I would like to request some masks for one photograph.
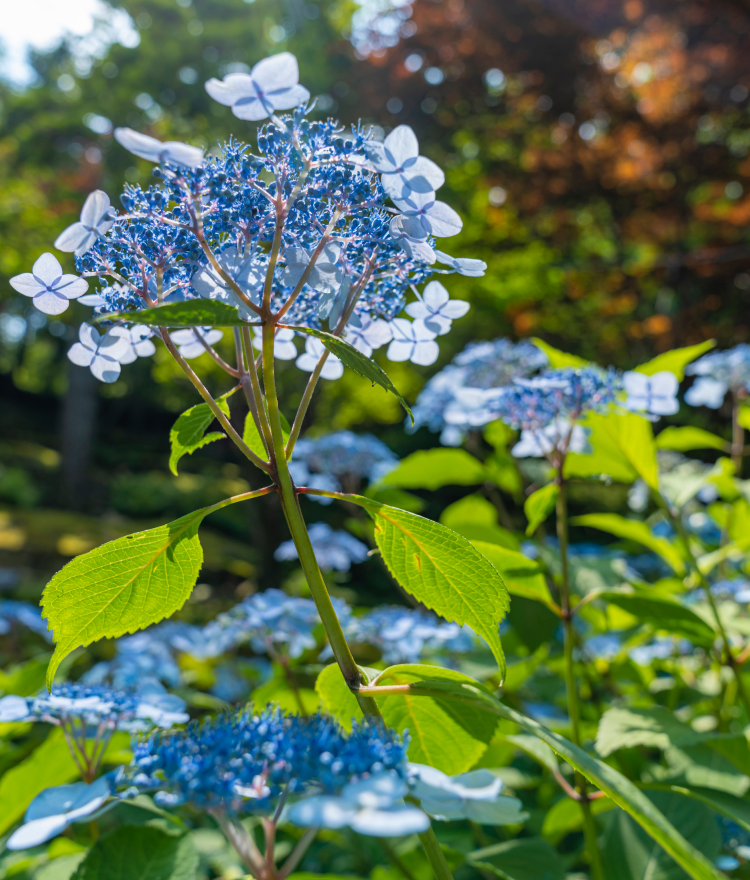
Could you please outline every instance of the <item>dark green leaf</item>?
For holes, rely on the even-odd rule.
[[[571,518],[571,524],[595,528],[607,532],[623,539],[635,541],[649,548],[662,557],[673,569],[678,575],[683,576],[686,572],[685,563],[679,549],[664,538],[654,536],[646,523],[638,520],[628,519],[615,513],[596,513]]]
[[[376,362],[339,337],[323,331],[299,326],[295,326],[291,328],[300,333],[315,337],[320,340],[329,351],[341,360],[343,364],[375,384],[379,385],[394,395],[405,409],[414,425],[414,418],[408,405],[393,384],[387,375]]]
[[[717,635],[706,621],[689,608],[671,598],[642,590],[630,589],[622,592],[609,591],[602,594],[601,598],[608,602],[621,608],[634,616],[641,623],[650,625],[653,629],[689,639],[698,644],[710,646]]]
[[[491,872],[502,880],[566,880],[565,864],[551,845],[543,838],[524,838],[502,842],[470,853],[467,858],[469,864]]]
[[[123,826],[97,841],[79,867],[72,880],[191,880],[196,876],[199,865],[198,855],[189,836],[177,837],[163,833],[155,828],[140,826]]]
[[[667,790],[699,801],[707,806],[715,812],[728,818],[735,822],[750,833],[750,803],[746,799],[737,797],[727,793],[709,788],[695,786],[677,785],[649,784],[644,788],[658,790]]]
[[[169,468],[173,474],[177,475],[177,464],[183,455],[192,453],[215,440],[223,439],[226,435],[222,432],[212,432],[206,436],[205,431],[215,418],[214,413],[205,402],[192,407],[180,415],[170,431],[170,451]],[[222,412],[229,418],[230,412],[227,401],[236,389],[232,389],[217,399],[217,403]]]
[[[241,319],[237,308],[216,300],[200,299],[177,303],[173,303],[143,310],[103,315],[94,320],[123,320],[129,323],[172,328],[210,326],[227,326],[246,327],[250,323]]]
[[[551,483],[537,490],[528,497],[524,503],[524,512],[528,521],[526,536],[532,535],[554,510],[559,494],[559,486],[555,483]]]
[[[639,746],[663,749],[673,746],[681,747],[694,745],[704,741],[707,737],[676,718],[673,712],[661,707],[635,708],[615,708],[607,709],[600,721],[596,741],[596,749],[601,756],[606,757],[618,749]]]

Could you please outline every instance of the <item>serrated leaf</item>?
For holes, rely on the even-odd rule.
[[[682,381],[685,374],[685,367],[691,362],[717,345],[715,340],[709,340],[702,343],[669,351],[659,355],[645,364],[635,367],[635,371],[650,376],[663,371],[668,371],[674,373],[678,380]]]
[[[621,592],[609,591],[602,593],[600,598],[622,609],[637,618],[639,623],[650,625],[654,630],[689,639],[708,648],[714,641],[716,634],[709,624],[691,609],[671,598],[642,590],[629,589]]]
[[[719,790],[739,797],[745,794],[750,786],[750,778],[742,773],[738,773],[735,764],[719,751],[712,747],[714,742],[680,748],[671,745],[665,752],[664,757],[669,769],[663,776],[656,776],[657,779],[664,779],[676,783],[681,783]],[[745,753],[747,753],[747,742],[742,736]],[[664,772],[662,767],[659,772]]]
[[[420,489],[435,490],[447,485],[476,485],[485,481],[486,475],[481,462],[465,450],[454,448],[435,448],[427,450],[420,450],[407,456],[391,471],[379,479],[378,485],[412,489]]]
[[[467,771],[481,758],[493,736],[498,723],[495,717],[480,709],[462,707],[453,701],[406,694],[389,694],[377,699],[386,724],[401,733],[408,730],[410,736],[408,755],[410,761],[429,764],[452,776]],[[316,689],[327,711],[348,727],[351,723],[351,719],[361,717],[361,712],[343,677],[337,664],[331,664],[319,674],[316,684]],[[426,669],[432,675],[445,681],[472,681],[468,677],[452,670],[416,665],[400,665],[381,671],[369,669],[363,670],[371,681],[376,680],[378,685],[400,685],[422,680]]]
[[[250,323],[241,319],[237,308],[215,300],[200,299],[177,303],[172,303],[134,312],[110,313],[96,318],[94,322],[105,320],[123,320],[133,324],[175,328],[181,327],[224,326],[247,327]]]
[[[381,504],[361,496],[351,495],[346,499],[364,507],[375,522],[375,539],[386,566],[403,589],[446,620],[469,626],[488,643],[504,675],[505,661],[498,631],[499,625],[509,610],[509,595],[501,576],[488,560],[466,539],[442,525],[411,513]]]
[[[171,472],[177,477],[177,465],[181,457],[187,454],[191,454],[199,449],[216,440],[223,439],[226,435],[222,432],[212,432],[206,436],[205,431],[216,417],[207,403],[201,403],[189,408],[178,417],[170,432],[170,451],[169,467]],[[233,389],[215,400],[222,412],[229,418],[230,412],[227,400],[237,389]]]
[[[522,838],[502,842],[471,852],[467,857],[467,862],[477,868],[490,872],[503,880],[566,880],[565,863],[550,844],[542,838]]]
[[[579,424],[591,430],[589,441],[594,453],[589,455],[570,453],[566,456],[563,473],[566,479],[576,477],[590,477],[605,474],[620,482],[633,482],[639,475],[653,490],[658,488],[658,465],[652,427],[648,420],[635,414],[603,414],[589,413]]]
[[[212,508],[203,508],[165,525],[116,539],[74,559],[62,568],[45,587],[42,602],[46,619],[55,639],[55,650],[47,671],[47,687],[51,687],[55,673],[62,659],[77,647],[87,645],[102,638],[115,638],[145,627],[169,616],[184,605],[195,584],[204,558],[198,536],[199,525]]]
[[[614,513],[599,513],[579,516],[571,519],[571,524],[595,528],[621,538],[634,541],[647,547],[663,558],[678,575],[684,576],[686,572],[686,567],[682,556],[677,548],[666,539],[655,536],[645,522],[629,519]]]
[[[71,880],[191,880],[196,876],[199,865],[198,854],[189,835],[175,837],[152,827],[126,825],[98,840],[81,863]]]
[[[596,748],[599,755],[605,758],[618,749],[642,746],[664,750],[670,746],[691,746],[704,741],[707,737],[676,718],[673,712],[661,707],[635,708],[615,708],[607,709],[601,718],[596,739]]]
[[[750,833],[750,803],[745,799],[720,791],[700,786],[668,784],[649,784],[644,787],[648,790],[664,790],[692,798],[706,805],[715,812],[727,817]]]
[[[668,426],[655,437],[656,449],[669,449],[683,452],[698,449],[714,449],[726,451],[730,444],[722,438],[703,429],[690,426],[680,427]]]
[[[559,493],[559,486],[555,483],[550,483],[531,494],[524,502],[524,512],[528,521],[526,536],[532,535],[541,524],[545,521],[555,508]]]
[[[245,420],[243,432],[243,440],[257,456],[265,460],[268,458],[268,451],[255,423],[252,413],[248,411]],[[284,446],[288,442],[291,431],[290,425],[283,413],[279,412]],[[264,397],[263,402],[267,417],[268,415],[268,406]]]
[[[607,880],[684,880],[689,876],[660,846],[654,846],[653,840],[623,811],[617,810],[609,815],[603,843],[603,860],[607,867]],[[702,805],[674,793],[653,791],[650,795],[655,805],[670,823],[682,833],[696,849],[712,860],[717,856],[721,845],[721,835],[710,811]]]
[[[407,403],[395,387],[388,376],[375,361],[365,355],[349,343],[337,336],[320,330],[298,326],[290,327],[297,332],[318,338],[330,352],[340,359],[343,364],[370,381],[379,385],[397,398],[411,419],[412,424],[414,424],[414,417]]]
[[[477,550],[488,559],[501,575],[510,594],[540,602],[550,607],[555,606],[539,564],[520,553],[495,544],[479,541],[471,541]]]
[[[553,347],[539,338],[533,337],[530,341],[545,353],[549,361],[549,367],[556,369],[568,367],[585,367],[591,363],[577,356],[563,352]]]

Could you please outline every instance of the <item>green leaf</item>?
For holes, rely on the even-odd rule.
[[[351,495],[346,499],[364,507],[375,522],[375,539],[387,568],[402,588],[446,620],[469,626],[488,643],[504,675],[505,661],[497,627],[510,609],[508,591],[500,575],[488,560],[466,539],[440,524],[408,512],[383,505],[361,496]]]
[[[86,855],[86,850],[80,852],[57,856],[46,863],[33,873],[33,880],[71,880],[81,862],[82,862]]]
[[[653,490],[658,488],[658,466],[651,422],[636,414],[601,414],[591,413],[579,423],[592,431],[588,441],[594,450],[592,455],[569,453],[566,457],[563,474],[566,478],[595,476],[605,474],[620,482],[633,482],[639,475]]]
[[[484,467],[480,461],[464,449],[452,448],[434,448],[427,450],[420,450],[407,456],[391,471],[379,479],[378,485],[411,489],[420,489],[435,490],[447,485],[476,485],[484,482],[486,478]]]
[[[396,397],[404,408],[414,424],[414,417],[408,405],[386,374],[375,361],[365,355],[353,346],[339,337],[323,331],[294,325],[291,329],[303,334],[315,337],[320,340],[329,351],[341,360],[343,364],[373,383],[379,385]]]
[[[54,728],[43,742],[31,754],[18,764],[7,771],[0,780],[0,834],[2,834],[23,817],[26,809],[35,796],[48,787],[65,784],[78,778],[80,774],[67,746],[62,730]]]
[[[479,869],[483,869],[504,880],[566,880],[565,863],[549,843],[542,838],[521,838],[496,844],[471,852],[467,857],[468,863]]]
[[[526,536],[532,535],[554,510],[559,494],[559,486],[555,483],[550,483],[531,494],[524,502],[524,512],[528,521]]]
[[[681,554],[675,546],[665,539],[653,535],[649,527],[645,522],[629,519],[613,513],[598,513],[575,517],[571,519],[571,524],[595,528],[609,533],[621,538],[634,541],[647,547],[664,559],[679,576],[684,576],[686,572],[685,563]]]
[[[670,351],[659,355],[645,364],[635,367],[635,371],[651,376],[659,372],[666,371],[674,373],[678,380],[682,381],[685,374],[685,367],[691,362],[707,351],[716,346],[716,340],[709,340],[702,343]]]
[[[115,638],[145,627],[169,616],[184,605],[195,584],[203,561],[203,554],[198,535],[199,525],[212,508],[203,508],[165,525],[116,539],[74,559],[55,575],[45,588],[43,595],[44,616],[55,636],[55,650],[47,671],[47,684],[50,688],[61,660],[77,647],[87,645],[102,638]]]
[[[671,598],[642,590],[629,589],[621,592],[609,591],[601,594],[601,598],[633,615],[641,623],[650,625],[656,631],[661,631],[692,640],[695,643],[710,647],[717,635],[709,624],[691,609]]]
[[[652,839],[624,811],[618,810],[610,814],[603,846],[603,861],[607,866],[607,880],[682,880],[689,876],[661,847],[655,846]],[[699,851],[712,860],[718,855],[721,845],[720,831],[709,809],[700,804],[670,792],[653,791],[651,795],[655,805],[672,825]]]
[[[714,811],[730,819],[750,833],[750,803],[746,800],[721,791],[698,786],[649,784],[643,787],[649,790],[666,790],[692,798],[704,804]]]
[[[270,703],[276,704],[284,711],[294,714],[312,715],[318,710],[320,703],[319,695],[314,691],[308,688],[297,688],[296,692],[286,679],[275,678],[252,691],[251,698],[254,703],[259,706],[265,706]]]
[[[515,735],[507,735],[505,739],[523,751],[544,767],[554,774],[558,771],[559,767],[555,753],[551,747],[534,736],[526,734],[519,734]]]
[[[719,790],[739,797],[743,796],[750,786],[750,777],[742,773],[738,773],[735,764],[713,747],[713,742],[704,744],[679,748],[673,746],[667,749],[664,756],[669,768],[668,772],[664,777],[656,776],[656,778],[664,778],[675,783],[682,783]],[[745,739],[744,748],[747,754],[747,743]]]
[[[408,756],[411,761],[428,764],[452,775],[468,771],[481,758],[493,736],[498,722],[496,717],[479,708],[460,706],[454,701],[428,697],[397,693],[378,697],[378,703],[387,725],[401,732],[408,730],[410,737]],[[331,664],[321,672],[316,683],[316,689],[327,711],[348,727],[351,723],[351,719],[361,717],[361,712],[343,677],[337,664]],[[452,670],[420,665],[398,665],[382,671],[367,669],[363,670],[369,680],[388,686],[409,684],[420,681],[427,675],[446,682],[473,682],[470,678]]]
[[[683,452],[698,449],[711,449],[726,450],[731,445],[720,437],[702,429],[690,426],[681,427],[669,426],[658,434],[655,441],[657,449],[670,449]]]
[[[510,594],[540,602],[551,608],[555,607],[546,581],[539,564],[520,553],[495,544],[491,544],[481,541],[472,541],[477,550],[488,559],[501,575]]]
[[[740,408],[738,414],[738,424],[746,429],[750,429],[750,407],[747,403],[743,403]]]
[[[513,722],[551,746],[556,753],[602,791],[616,804],[632,816],[640,826],[678,862],[694,880],[726,880],[712,863],[688,842],[654,805],[652,801],[629,780],[619,772],[558,734],[549,730],[536,721],[506,706],[482,688],[478,683],[438,680],[430,680],[426,679],[410,688],[415,694],[456,699],[463,707],[470,705],[481,707],[503,719]]]
[[[226,435],[222,432],[215,432],[205,435],[205,431],[216,417],[206,402],[194,406],[182,413],[177,419],[170,432],[170,445],[171,449],[169,463],[170,471],[177,477],[177,465],[181,457],[186,454],[190,454],[216,440],[223,439]],[[232,389],[217,399],[217,403],[222,412],[229,418],[230,412],[227,401],[236,389]]]
[[[610,708],[603,715],[600,721],[596,739],[596,750],[602,757],[606,757],[619,749],[640,746],[663,749],[673,746],[690,746],[704,741],[706,737],[675,717],[674,713],[662,707],[651,707],[647,708]]]
[[[96,318],[94,322],[121,319],[134,324],[174,328],[181,327],[224,326],[247,327],[250,323],[241,319],[237,308],[216,300],[198,299],[184,302],[168,304],[138,311],[109,314]]]
[[[555,348],[538,338],[534,337],[530,340],[547,355],[549,362],[549,367],[555,369],[567,367],[585,367],[591,363],[577,356],[563,352]]]
[[[551,844],[556,845],[569,834],[580,832],[583,827],[583,818],[580,804],[567,797],[563,797],[555,803],[547,810],[542,823],[541,833]],[[595,816],[617,808],[609,798],[604,797],[592,801],[590,805],[592,814]]]
[[[252,413],[248,411],[245,420],[243,432],[243,439],[253,452],[264,460],[268,459],[268,451],[255,423]],[[279,413],[282,430],[282,436],[285,446],[288,441],[291,433],[291,428],[286,418],[282,412]],[[268,415],[268,405],[264,396],[263,402],[267,417]]]
[[[96,842],[78,869],[72,880],[190,880],[196,876],[199,865],[199,858],[189,835],[178,837],[166,834],[156,828],[126,825],[117,829]]]
[[[471,541],[481,541],[502,546],[514,550],[519,550],[520,538],[514,533],[498,525],[498,512],[495,506],[482,495],[474,494],[464,497],[445,508],[440,516],[440,523]]]

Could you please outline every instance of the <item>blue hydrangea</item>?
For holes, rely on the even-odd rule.
[[[348,533],[342,530],[333,530],[327,523],[313,523],[308,530],[309,536],[319,565],[322,570],[329,570],[348,571],[353,563],[360,563],[366,560],[369,552],[368,547]],[[281,544],[274,553],[275,560],[283,561],[297,559],[298,555],[294,541],[290,540]]]
[[[51,642],[54,634],[48,630],[46,621],[42,619],[40,608],[25,602],[13,600],[3,599],[0,603],[0,636],[8,633],[13,625],[20,624]]]
[[[704,405],[710,408],[717,409],[721,406],[728,391],[735,395],[750,392],[750,344],[741,344],[729,350],[707,354],[685,368],[686,375],[693,375],[699,377],[685,394],[685,401],[692,406]]]
[[[447,445],[459,445],[466,430],[482,426],[492,420],[492,414],[486,411],[477,392],[506,387],[518,378],[528,378],[547,364],[547,356],[530,342],[513,343],[507,339],[502,338],[489,342],[471,343],[446,367],[429,380],[420,394],[414,407],[415,429],[424,425],[434,432],[442,431],[441,442]]]
[[[374,721],[355,723],[349,734],[336,722],[320,713],[308,718],[285,714],[277,708],[268,707],[257,713],[250,707],[236,713],[222,715],[169,733],[155,732],[134,745],[134,782],[140,789],[158,792],[154,800],[164,805],[189,802],[203,809],[220,808],[232,813],[270,813],[283,791],[299,794],[311,788],[333,794],[349,783],[388,769],[405,775],[406,742]]]

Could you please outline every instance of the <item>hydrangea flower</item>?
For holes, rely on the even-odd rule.
[[[181,356],[186,359],[192,359],[206,353],[206,348],[201,340],[211,347],[223,338],[223,331],[209,328],[192,328],[174,331],[170,333],[171,340],[176,345]]]
[[[51,643],[54,634],[48,630],[46,621],[42,619],[40,608],[29,603],[14,600],[2,599],[0,603],[0,635],[5,635],[10,631],[12,624],[17,623],[22,624]]]
[[[481,260],[469,258],[455,258],[435,248],[434,253],[438,262],[450,267],[459,274],[470,277],[482,277],[485,273],[487,268],[487,264]]]
[[[485,408],[486,395],[475,392],[507,387],[515,378],[528,378],[547,364],[547,359],[543,352],[531,343],[525,342],[515,344],[506,339],[499,339],[492,342],[471,343],[446,367],[429,380],[420,394],[414,407],[415,429],[425,424],[433,432],[442,431],[441,443],[460,444],[465,430],[481,426],[492,420],[493,412]]]
[[[379,649],[385,662],[389,664],[408,663],[417,663],[427,655],[469,653],[475,646],[475,640],[470,628],[442,621],[427,612],[395,606],[377,608],[360,617],[352,617],[344,629],[347,637],[351,642],[371,644]]]
[[[394,200],[407,198],[414,193],[432,193],[443,185],[445,178],[443,171],[432,161],[419,155],[419,143],[413,131],[408,125],[399,125],[388,135],[382,143],[371,142],[366,145],[365,150],[368,159],[374,168],[381,173],[381,182],[386,193]]]
[[[274,356],[281,360],[291,360],[297,357],[298,353],[294,341],[295,335],[294,331],[288,328],[281,328],[276,331],[274,342]],[[253,336],[253,347],[259,351],[262,349],[262,336],[259,334]]]
[[[404,803],[403,798],[408,792],[408,785],[395,771],[384,771],[375,774],[366,779],[350,783],[343,788],[340,795],[317,795],[302,800],[293,805],[288,812],[289,821],[302,827],[318,827],[330,829],[340,829],[346,827],[366,836],[387,837],[403,836],[426,831],[430,824],[429,819],[421,809]]]
[[[324,477],[329,481],[329,490],[356,493],[364,480],[374,483],[398,464],[398,459],[384,443],[371,434],[359,435],[349,431],[339,431],[313,439],[306,437],[298,441],[290,467],[295,483],[300,486],[312,486],[323,489],[315,482]],[[331,500],[310,495],[311,500],[326,502]]]
[[[139,157],[155,163],[165,163],[194,170],[203,164],[204,157],[201,149],[179,142],[162,142],[154,138],[135,131],[129,128],[121,128],[114,129],[114,137],[126,150]]]
[[[108,682],[116,689],[126,689],[135,688],[146,679],[153,679],[161,681],[170,687],[178,687],[182,682],[182,675],[173,655],[174,649],[158,626],[115,640],[116,654],[112,660],[97,663],[82,676],[82,683],[96,685]]]
[[[81,821],[90,821],[90,817],[104,805],[114,793],[119,771],[114,771],[89,784],[82,782],[48,788],[43,791],[32,800],[24,816],[24,824],[16,830],[6,842],[7,848],[11,850],[29,849],[38,846],[63,832],[71,824]]]
[[[132,344],[129,331],[122,327],[113,327],[103,335],[85,321],[79,328],[79,342],[73,345],[68,352],[68,358],[76,365],[90,368],[93,375],[100,381],[110,384],[118,380],[121,371],[120,358],[129,356]]]
[[[406,218],[419,220],[424,231],[429,235],[437,237],[449,237],[457,234],[461,231],[463,223],[459,215],[451,208],[446,203],[436,200],[434,192],[422,193],[413,191],[409,196],[399,199],[393,199],[396,206]]]
[[[234,246],[228,248],[218,255],[217,262],[221,268],[249,298],[253,303],[260,303],[266,268],[264,261],[255,253],[247,255]],[[191,280],[192,288],[201,298],[220,301],[238,308],[241,317],[246,320],[251,320],[254,314],[227,282],[211,264],[201,267]]]
[[[489,770],[481,769],[468,772],[452,777],[430,766],[412,763],[408,766],[411,795],[420,800],[421,808],[435,818],[443,821],[465,819],[487,825],[517,824],[527,819],[529,814],[522,812],[521,800],[500,794],[504,782]]]
[[[236,118],[252,121],[258,121],[273,115],[276,110],[291,109],[310,99],[310,92],[299,84],[299,72],[296,57],[287,51],[264,59],[257,63],[249,74],[241,73],[228,74],[222,81],[213,78],[206,82],[205,87],[209,95],[218,102],[231,108]]]
[[[31,298],[36,308],[48,315],[58,315],[66,311],[70,301],[86,293],[89,284],[83,278],[70,274],[64,274],[59,261],[50,253],[44,253],[35,262],[31,273],[23,273],[10,279],[11,286],[20,293]]]
[[[514,445],[512,453],[516,458],[535,457],[546,457],[555,451],[564,449],[568,452],[579,454],[592,454],[592,448],[589,442],[590,430],[579,425],[571,425],[567,419],[556,418],[552,423],[541,429],[522,429],[519,442]]]
[[[74,223],[61,233],[56,240],[54,246],[59,250],[66,252],[72,252],[79,257],[87,253],[99,237],[104,235],[112,226],[116,212],[112,209],[108,195],[100,190],[94,190],[86,199],[82,208],[79,222]]]
[[[312,372],[316,367],[321,356],[327,350],[321,341],[313,337],[307,337],[305,341],[305,352],[297,358],[296,365],[301,369],[307,372]],[[320,374],[322,378],[334,380],[340,378],[343,374],[344,369],[343,364],[339,358],[334,355],[329,353],[328,357],[324,365]]]
[[[685,401],[692,406],[704,405],[717,410],[722,404],[727,391],[731,391],[733,395],[744,394],[750,391],[750,344],[741,344],[730,350],[707,354],[687,366],[685,373],[699,377],[685,394]]]
[[[296,796],[311,788],[335,794],[352,781],[390,769],[404,776],[406,746],[400,737],[371,722],[355,723],[349,735],[332,719],[320,714],[306,718],[282,713],[276,707],[257,712],[251,707],[236,713],[221,715],[201,723],[193,722],[184,730],[152,733],[134,745],[134,783],[142,790],[156,791],[155,800],[163,806],[189,802],[202,809],[221,808],[233,815],[246,813],[269,814],[284,790]]]
[[[141,325],[135,325],[126,330],[129,347],[119,358],[119,364],[124,365],[132,363],[139,357],[149,357],[155,354],[156,350],[155,344],[152,340],[153,332],[149,327]]]
[[[624,372],[622,379],[624,388],[627,395],[625,406],[629,410],[648,413],[659,416],[676,414],[680,408],[676,397],[679,386],[677,378],[672,372],[664,371],[649,376],[633,371]]]
[[[355,315],[346,329],[344,339],[368,357],[372,355],[373,351],[381,347],[392,340],[392,330],[389,323],[380,318],[372,319],[367,316],[362,317]]]
[[[391,323],[393,337],[388,349],[387,355],[389,359],[395,362],[409,361],[422,366],[428,366],[436,362],[439,352],[439,347],[434,340],[438,334],[431,329],[421,319],[410,322],[405,319],[395,318]]]
[[[421,299],[406,306],[406,311],[412,318],[422,320],[427,328],[429,330],[437,335],[445,335],[450,331],[453,320],[461,317],[467,313],[470,307],[468,302],[460,300],[451,300],[448,291],[439,281],[430,281],[425,287]]]
[[[345,531],[332,529],[328,524],[320,522],[311,525],[308,530],[309,536],[319,565],[322,570],[329,570],[348,571],[353,563],[360,563],[366,560],[369,552],[367,546]],[[281,544],[274,553],[274,558],[281,562],[298,558],[297,550],[293,541],[289,540]]]

